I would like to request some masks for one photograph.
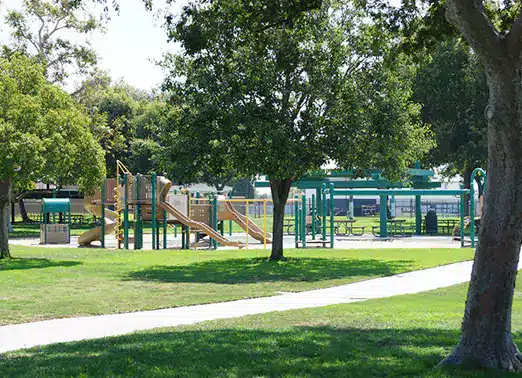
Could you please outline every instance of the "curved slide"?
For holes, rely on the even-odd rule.
[[[246,233],[247,227],[247,220],[245,216],[236,210],[231,202],[224,201],[225,205],[225,213],[219,214],[220,220],[231,220],[238,224]],[[249,220],[248,225],[248,231],[249,235],[260,242],[264,243],[265,234],[263,230],[253,222]],[[272,243],[271,236],[268,232],[266,235],[266,243]]]
[[[209,226],[207,224],[195,221],[186,216],[166,201],[166,198],[172,185],[172,182],[164,177],[160,177],[160,192],[158,198],[158,206],[174,216],[177,220],[193,229],[204,232],[211,238],[215,240],[220,244],[224,246],[229,246],[243,248],[243,243],[231,241],[225,238],[219,233],[214,230]]]
[[[103,227],[99,226],[83,233],[78,239],[78,244],[81,246],[86,246],[90,245],[93,241],[101,241],[102,233],[102,228]],[[105,231],[104,229],[106,235],[114,232],[118,215],[117,212],[115,212],[106,208],[105,211]],[[101,208],[102,205],[93,204],[87,201],[84,205],[87,210],[92,214],[97,217],[101,217],[102,213]]]
[[[216,241],[220,244],[226,246],[238,247],[240,248],[244,245],[240,242],[231,241],[225,238],[206,224],[192,220],[180,212],[170,204],[162,201],[157,204],[165,210],[170,214],[176,217],[177,220],[193,229],[203,232]]]

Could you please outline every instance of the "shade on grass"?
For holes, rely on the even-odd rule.
[[[0,370],[11,376],[69,376],[102,377],[130,376],[157,377],[421,377],[496,377],[505,375],[488,372],[477,372],[437,371],[432,368],[457,344],[467,285],[459,285],[426,293],[328,307],[298,310],[202,323],[198,325],[142,332],[126,336],[56,345],[9,353],[0,362]],[[522,291],[516,292],[513,320],[516,338],[522,343]]]
[[[55,249],[12,246],[12,253],[16,258],[9,261],[0,261],[0,324],[11,324],[53,318],[126,312],[218,302],[263,296],[275,295],[282,291],[293,292],[333,286],[471,259],[474,252],[468,249],[405,250],[401,249],[371,250],[334,250],[326,249],[304,250],[287,250],[289,261],[277,263],[267,262],[269,252],[261,250],[237,251],[140,251],[77,249]]]

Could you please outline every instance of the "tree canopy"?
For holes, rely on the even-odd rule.
[[[6,23],[12,30],[12,35],[15,41],[14,48],[35,56],[38,62],[45,66],[45,74],[53,82],[63,83],[68,76],[70,68],[74,68],[76,73],[87,74],[97,63],[97,56],[95,52],[90,46],[88,40],[81,42],[76,41],[67,36],[64,31],[74,32],[78,35],[84,35],[96,29],[102,29],[102,23],[78,1],[62,0],[47,1],[43,0],[23,0],[22,10],[11,10],[7,12]]]
[[[154,155],[157,149],[158,132],[171,118],[170,114],[172,110],[161,97],[135,88],[121,81],[115,82],[106,74],[99,72],[83,82],[73,95],[80,103],[85,106],[93,120],[93,131],[106,152],[106,165],[109,175],[114,175],[116,171],[116,160],[122,160],[133,172],[148,173],[155,169]]]
[[[419,106],[411,102],[411,80],[413,73],[402,56],[387,61],[386,54],[393,40],[354,3],[343,5],[324,1],[320,9],[301,12],[289,21],[267,25],[262,14],[266,9],[263,1],[246,2],[236,1],[191,3],[169,30],[171,39],[181,43],[184,52],[168,56],[164,65],[172,70],[164,85],[171,95],[170,102],[179,107],[175,119],[161,135],[163,162],[167,164],[175,159],[185,162],[188,172],[194,171],[190,168],[203,165],[217,175],[233,170],[248,178],[262,172],[270,178],[275,209],[284,208],[291,183],[309,171],[318,169],[332,158],[342,167],[382,168],[389,177],[398,176],[431,146],[429,132],[419,124]],[[273,256],[278,246],[274,235]]]
[[[90,118],[74,100],[60,88],[47,82],[43,72],[44,68],[29,58],[17,53],[8,57],[0,57],[0,149],[5,152],[0,155],[0,211],[1,226],[0,239],[0,255],[4,256],[8,253],[7,240],[7,206],[13,186],[18,188],[29,187],[36,181],[61,184],[78,184],[82,191],[89,192],[101,184],[101,180],[105,175],[105,168],[103,164],[103,152],[90,130]]]
[[[469,188],[469,180],[472,170],[477,167],[486,167],[487,159],[487,125],[484,115],[484,110],[487,104],[488,91],[485,74],[482,66],[468,44],[457,38],[453,38],[435,45],[432,51],[428,54],[423,54],[424,58],[421,62],[415,81],[413,98],[423,106],[422,115],[425,122],[431,124],[438,145],[431,150],[424,162],[426,166],[443,168],[442,173],[446,176],[451,177],[459,174],[464,177],[465,186]]]

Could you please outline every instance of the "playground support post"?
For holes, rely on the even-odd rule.
[[[129,249],[129,215],[128,194],[128,173],[124,173],[123,180],[124,178],[124,192],[123,196],[124,204],[124,247],[125,249]]]
[[[214,196],[212,202],[212,214],[213,218],[212,221],[212,226],[214,230],[217,230],[219,221],[218,220],[218,205],[217,196]],[[213,239],[212,238],[212,243],[213,249],[217,249],[218,245],[218,244],[217,240]]]
[[[264,249],[268,248],[267,247],[267,201],[265,198],[263,202],[264,220]]]
[[[106,180],[104,180],[101,190],[101,247],[105,249],[105,206],[106,186]]]
[[[152,190],[152,245],[152,250],[159,249],[159,247],[157,244],[157,238],[156,236],[158,232],[157,227],[157,206],[156,202],[157,196],[156,190],[157,186],[157,177],[155,173],[153,173],[151,178]]]
[[[249,203],[247,199],[245,208],[246,226],[246,248],[248,251],[249,247],[248,245],[249,243]]]
[[[306,249],[306,196],[304,193],[302,196],[301,221],[301,225],[300,230],[302,247]]]
[[[415,217],[416,231],[416,235],[421,235],[422,231],[422,208],[421,195],[415,195]]]
[[[387,195],[382,195],[381,193],[380,198],[380,234],[379,236],[384,238],[388,236],[387,233]]]
[[[134,247],[136,249],[142,249],[141,238],[142,238],[141,221],[141,206],[140,202],[141,180],[141,175],[137,174],[135,178],[136,197],[135,214],[135,221],[134,219],[135,224]]]
[[[299,223],[299,201],[298,196],[295,196],[294,209],[294,214],[295,222],[294,226],[295,240],[295,247],[298,248],[299,244],[298,245],[299,237],[299,228],[300,230]]]
[[[166,249],[167,247],[167,214],[166,210],[163,210],[163,249]]]
[[[460,237],[461,247],[464,247],[464,221],[465,201],[465,197],[464,194],[461,194],[460,199]]]
[[[335,206],[335,193],[334,184],[330,183],[329,189],[330,201],[330,248],[334,248],[334,240],[335,232],[334,228]]]
[[[322,185],[322,189],[321,193],[322,197],[322,225],[321,223],[322,229],[322,240],[326,242],[326,236],[327,230],[326,226],[327,214],[327,210],[326,191],[327,193],[326,185],[324,182]]]
[[[312,226],[312,240],[315,240],[316,236],[316,220],[315,222],[316,216],[316,211],[315,207],[316,205],[316,201],[315,194],[312,194],[311,200],[311,204]]]

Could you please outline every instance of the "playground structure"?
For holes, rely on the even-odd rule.
[[[84,246],[98,240],[105,248],[105,235],[115,233],[118,248],[129,249],[130,244],[134,244],[134,249],[143,249],[144,222],[150,222],[152,237],[152,249],[167,248],[167,229],[172,226],[175,235],[181,226],[181,249],[206,246],[215,249],[219,245],[243,248],[248,246],[250,237],[266,246],[271,243],[271,236],[267,231],[267,207],[271,200],[261,199],[227,198],[213,194],[204,198],[198,193],[191,194],[186,190],[172,190],[172,183],[163,176],[132,174],[118,161],[117,179],[106,179],[100,191],[84,200],[86,209],[101,220],[100,226],[86,232],[79,237],[78,244]],[[311,174],[294,184],[301,188],[317,190],[309,199],[304,195],[288,201],[293,211],[293,226],[290,219],[285,219],[285,227],[293,227],[295,231],[295,246],[305,248],[313,245],[334,248],[335,236],[364,236],[365,226],[354,225],[354,198],[368,196],[379,197],[380,204],[375,210],[379,215],[379,226],[372,226],[373,235],[382,238],[393,236],[405,236],[402,220],[394,220],[396,197],[415,197],[415,226],[408,226],[408,231],[420,236],[422,232],[422,213],[421,196],[450,196],[459,198],[459,212],[458,231],[462,245],[464,245],[464,233],[469,226],[472,247],[475,245],[475,202],[474,189],[438,189],[442,183],[428,181],[433,172],[417,168],[410,171],[413,188],[407,188],[401,183],[391,183],[381,178],[379,171],[368,171],[363,174],[372,177],[366,180],[354,179],[355,171],[332,172],[326,175]],[[335,219],[335,196],[343,196],[350,200],[346,219]],[[233,233],[232,223],[237,224],[245,233],[246,241],[233,241],[225,237],[225,226],[228,220],[229,236]],[[263,224],[254,222],[250,216],[251,208],[258,209],[262,206]],[[470,195],[470,215],[469,220],[464,217],[466,195]],[[477,175],[485,182],[486,172],[477,168],[473,173],[471,183]],[[373,189],[374,185],[388,187]],[[256,186],[264,186],[262,182],[257,182]],[[207,235],[209,239],[208,244],[204,244]],[[339,181],[338,177],[344,177],[345,181]],[[458,221],[452,220],[452,227]]]
[[[79,246],[87,246],[96,241],[100,241],[103,249],[106,245],[104,236],[114,233],[117,240],[117,248],[129,249],[131,244],[137,249],[143,249],[144,222],[151,222],[152,249],[167,248],[167,228],[172,225],[177,236],[177,227],[181,227],[181,249],[187,249],[196,246],[201,246],[202,239],[207,235],[210,240],[208,246],[215,249],[218,245],[242,248],[246,245],[248,249],[249,236],[266,245],[271,242],[267,229],[266,209],[268,200],[263,200],[264,212],[264,230],[249,219],[248,204],[255,200],[233,199],[218,199],[216,195],[209,198],[191,197],[190,192],[171,190],[172,184],[167,178],[154,175],[132,175],[121,162],[118,162],[117,179],[105,179],[100,191],[91,196],[85,197],[85,208],[96,217],[100,218],[100,226],[83,233],[78,240]],[[237,223],[246,233],[246,242],[231,241],[224,236],[224,224],[226,220]],[[235,201],[246,203],[246,215],[241,214],[234,206]]]
[[[59,199],[54,198],[50,199],[42,199],[40,226],[40,244],[63,244],[70,243],[71,219],[71,205],[69,199]],[[56,221],[57,214],[61,214]]]

